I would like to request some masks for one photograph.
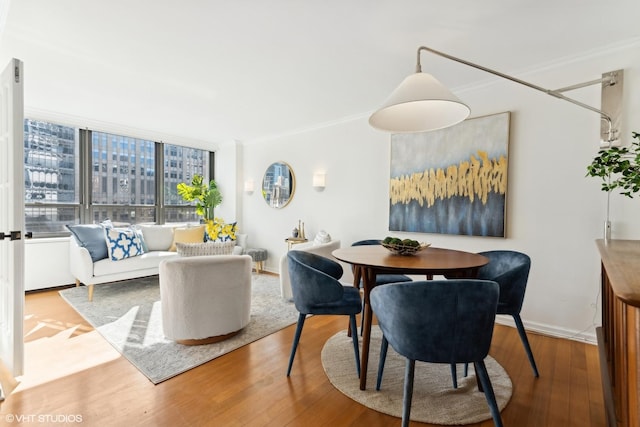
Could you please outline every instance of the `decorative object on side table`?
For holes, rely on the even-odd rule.
[[[409,239],[400,239],[395,237],[387,236],[382,242],[382,246],[389,250],[394,254],[399,255],[413,255],[422,250],[430,246],[430,243],[421,243],[415,240]]]
[[[291,237],[286,238],[285,241],[288,245],[288,250],[290,250],[293,245],[307,242],[308,240],[305,235],[304,224],[300,219],[297,226],[293,228]]]
[[[604,236],[605,240],[610,240],[609,197],[612,191],[618,189],[621,194],[630,198],[640,191],[640,133],[636,132],[632,132],[632,137],[637,140],[628,146],[620,147],[612,146],[601,149],[591,163],[587,168],[587,176],[594,177],[599,177],[603,180],[601,189],[608,193],[607,204],[607,216],[604,228]]]

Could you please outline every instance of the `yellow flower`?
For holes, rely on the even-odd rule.
[[[225,223],[224,219],[216,217],[212,220],[207,220],[206,224],[206,228],[209,240],[214,241],[221,241],[236,240],[236,223],[228,224]]]

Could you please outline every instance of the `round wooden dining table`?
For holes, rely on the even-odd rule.
[[[364,318],[362,338],[360,389],[365,390],[366,384],[373,311],[368,303],[370,291],[376,286],[376,277],[379,273],[425,275],[427,279],[432,279],[434,275],[444,275],[449,278],[474,278],[477,274],[478,269],[490,261],[487,257],[473,253],[442,248],[428,247],[412,255],[395,255],[381,245],[364,245],[340,248],[332,252],[333,256],[339,260],[352,265],[354,269],[354,286],[359,288],[362,281],[364,293]]]

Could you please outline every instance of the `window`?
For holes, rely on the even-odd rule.
[[[76,222],[79,217],[79,141],[78,132],[76,128],[40,121],[25,119],[24,124],[25,193],[25,220],[26,230],[36,233],[54,233],[64,230],[64,224]]]
[[[91,198],[92,222],[100,222],[108,218],[115,223],[131,224],[135,223],[156,221],[156,204],[155,191],[143,196],[139,188],[144,187],[155,187],[155,176],[144,175],[140,176],[130,174],[130,170],[138,170],[143,163],[142,153],[148,152],[149,147],[153,148],[156,142],[100,132],[91,131],[92,163],[96,163],[101,158],[108,158],[106,168],[96,172],[94,167],[91,178],[92,186]],[[146,156],[153,164],[154,155]],[[111,184],[105,186],[106,181]]]
[[[199,219],[192,204],[185,202],[177,192],[177,184],[181,182],[186,182],[190,183],[192,178],[195,174],[204,175],[205,181],[209,181],[209,151],[166,144],[164,144],[164,165],[165,169],[163,175],[165,178],[164,189],[165,211],[165,222],[172,222],[196,221]],[[188,163],[186,159],[198,159],[197,162]],[[182,165],[188,165],[183,169]]]
[[[26,119],[24,127],[25,169],[25,213],[26,231],[32,231],[35,236],[60,235],[67,232],[65,225],[73,223],[96,223],[108,218],[115,223],[130,224],[148,222],[191,222],[199,219],[195,212],[195,207],[183,201],[176,189],[178,182],[189,181],[194,174],[202,174],[207,181],[212,174],[210,158],[212,154],[206,151],[102,132],[87,130],[41,121]]]

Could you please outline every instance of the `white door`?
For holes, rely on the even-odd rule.
[[[23,374],[24,355],[23,334],[24,288],[24,168],[23,79],[23,63],[14,58],[2,73],[0,83],[0,238],[0,302],[0,359],[15,377]]]

